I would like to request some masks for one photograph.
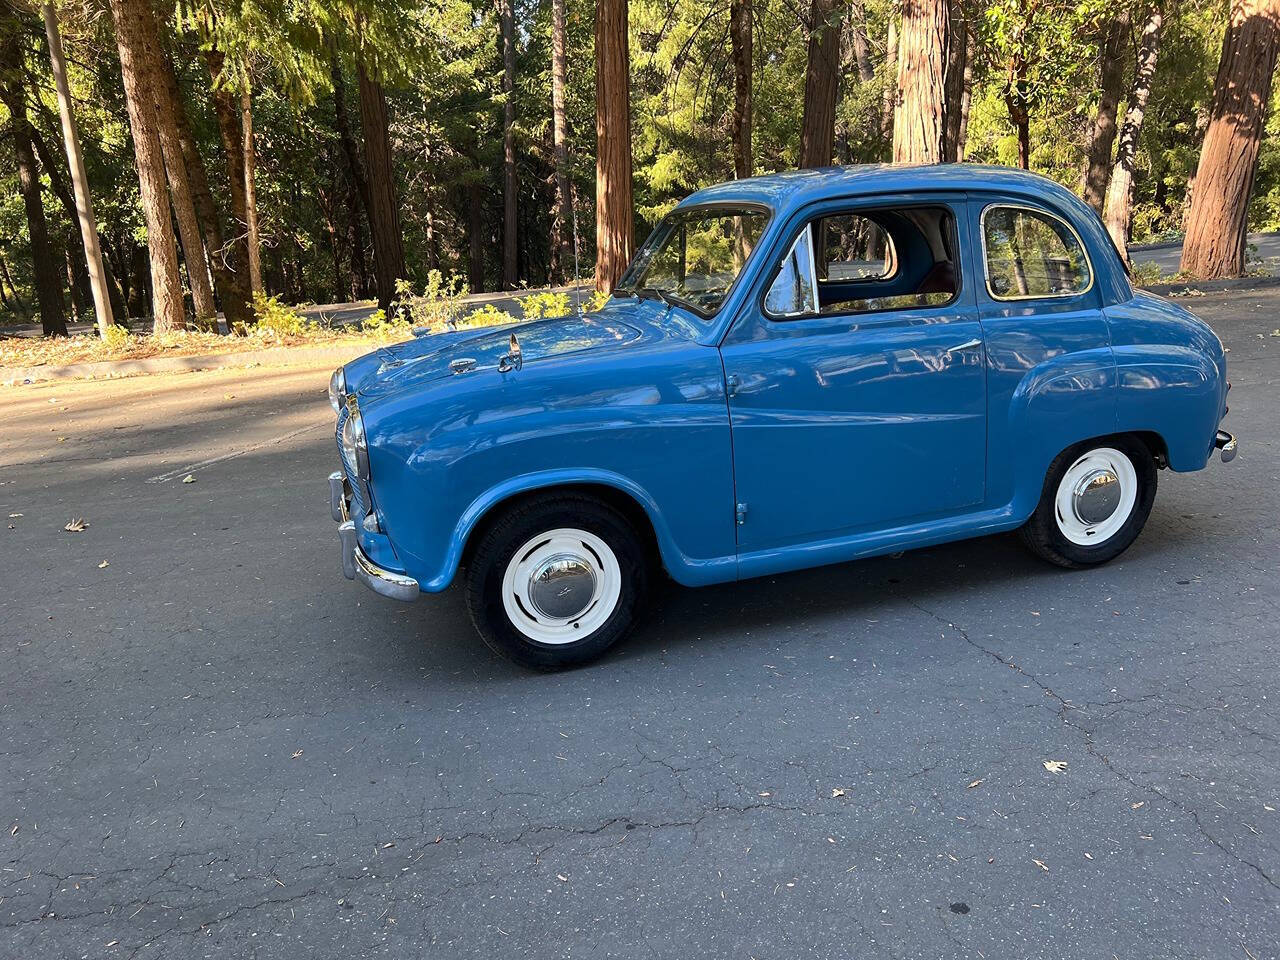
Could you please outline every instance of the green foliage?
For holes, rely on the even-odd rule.
[[[439,270],[431,270],[421,294],[415,294],[410,283],[403,279],[396,282],[397,302],[395,309],[395,320],[405,326],[418,325],[430,328],[440,328],[457,321],[465,308],[465,299],[469,292],[467,285],[460,276],[452,275],[446,278]]]
[[[105,333],[102,338],[104,345],[111,351],[122,351],[126,349],[131,339],[130,331],[125,327],[115,324],[106,327]]]
[[[542,318],[549,318],[566,316],[572,313],[569,297],[567,293],[546,291],[529,295],[518,299],[519,306],[525,319],[531,320]]]
[[[282,302],[278,296],[272,295],[254,294],[253,305],[255,317],[255,327],[260,333],[281,338],[304,335],[312,325],[306,318]]]
[[[469,313],[459,326],[464,327],[482,327],[508,324],[518,322],[516,317],[505,311],[499,310],[491,304],[486,304],[481,307]]]

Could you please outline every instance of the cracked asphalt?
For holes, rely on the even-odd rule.
[[[9,388],[0,447],[0,657],[0,958],[735,958],[1275,958],[1280,937],[1280,533],[1279,529],[1280,288],[1190,300],[1227,342],[1238,460],[1189,475],[1164,473],[1151,521],[1136,546],[1111,566],[1079,573],[1047,568],[1006,535],[699,592],[668,587],[635,638],[598,664],[568,674],[533,675],[497,659],[474,637],[457,591],[401,606],[342,579],[324,477],[335,465],[323,370],[265,369]],[[90,524],[79,534],[62,530],[74,516]]]

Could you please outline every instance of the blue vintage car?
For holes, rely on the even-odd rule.
[[[1088,206],[1049,180],[1010,169],[968,166],[856,167],[782,173],[713,186],[688,197],[654,229],[605,306],[597,312],[499,328],[424,335],[352,361],[331,378],[343,469],[330,477],[331,509],[339,526],[344,573],[385,596],[403,600],[446,589],[460,574],[476,628],[493,649],[527,666],[555,669],[597,657],[628,632],[659,569],[687,587],[743,579],[1015,529],[1041,558],[1069,568],[1105,563],[1134,542],[1153,507],[1158,469],[1201,470],[1216,447],[1230,460],[1237,441],[1218,427],[1227,410],[1224,350],[1213,330],[1181,307],[1133,288],[1108,235]]]

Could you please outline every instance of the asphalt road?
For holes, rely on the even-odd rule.
[[[0,557],[0,957],[7,958],[698,958],[1275,958],[1280,938],[1279,496],[1280,289],[1189,301],[1216,324],[1231,350],[1231,426],[1243,439],[1238,460],[1187,476],[1165,473],[1148,530],[1117,563],[1075,574],[1042,566],[1007,535],[700,592],[669,587],[636,637],[597,665],[564,675],[534,675],[494,658],[473,635],[457,592],[401,606],[342,579],[324,477],[335,465],[323,370],[255,370],[9,388],[0,450]]]
[[[1180,270],[1182,246],[1180,242],[1150,246],[1130,247],[1130,254],[1135,264],[1154,264],[1160,267],[1162,274],[1172,276]],[[1275,274],[1280,272],[1280,232],[1250,234],[1247,242],[1254,248],[1250,253],[1251,258],[1255,258],[1268,273]],[[1255,268],[1259,265],[1254,263]]]

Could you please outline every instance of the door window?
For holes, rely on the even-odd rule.
[[[815,219],[805,226],[782,264],[765,298],[764,312],[774,319],[794,319],[805,316],[854,314],[943,305],[954,301],[960,288],[954,214],[944,206],[914,206],[838,213]],[[806,261],[812,261],[806,274]]]
[[[1086,292],[1092,284],[1091,268],[1079,237],[1065,221],[1045,212],[1022,207],[992,206],[983,211],[982,232],[988,291],[995,300],[1007,300],[1073,296]]]

